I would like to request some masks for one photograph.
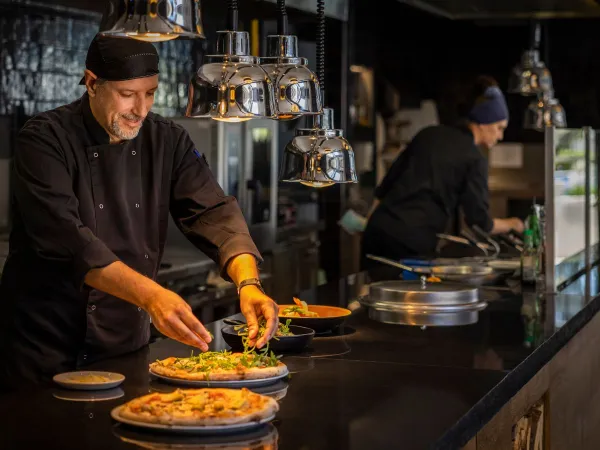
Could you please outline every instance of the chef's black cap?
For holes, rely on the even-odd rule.
[[[158,74],[159,57],[156,48],[149,42],[128,38],[106,37],[98,34],[91,43],[86,57],[86,68],[102,79],[110,81],[121,81],[148,77]],[[85,84],[85,77],[80,81],[81,85]]]

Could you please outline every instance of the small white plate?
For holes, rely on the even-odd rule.
[[[99,371],[77,371],[58,374],[53,377],[53,381],[65,388],[79,390],[102,390],[114,388],[119,385],[125,380],[125,376],[118,373]],[[103,381],[93,379],[97,377],[101,377]]]
[[[79,402],[91,402],[108,401],[118,399],[126,395],[122,388],[118,387],[109,390],[93,391],[77,391],[69,389],[61,389],[52,393],[54,397],[60,400]]]
[[[226,388],[239,388],[246,387],[251,388],[271,385],[288,376],[290,372],[287,370],[282,374],[274,377],[259,379],[228,381],[216,381],[194,380],[187,380],[160,375],[150,370],[150,374],[162,381],[172,384],[182,386]]]
[[[167,425],[142,422],[136,421],[121,417],[120,412],[124,405],[121,405],[111,410],[111,417],[118,422],[137,427],[179,433],[204,434],[216,434],[235,433],[250,430],[261,426],[273,420],[275,416],[275,414],[263,420],[239,424],[216,426],[201,426]]]

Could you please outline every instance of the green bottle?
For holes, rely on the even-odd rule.
[[[537,279],[539,268],[539,253],[535,247],[534,242],[534,232],[529,228],[524,231],[524,248],[521,257],[521,280],[523,285],[535,285]]]

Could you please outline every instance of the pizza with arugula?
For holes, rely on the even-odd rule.
[[[172,357],[156,361],[150,365],[150,370],[155,374],[167,377],[193,381],[235,381],[271,378],[285,375],[288,371],[287,366],[272,352],[262,351],[264,352],[249,351],[241,353],[234,353],[227,351],[207,352],[182,358]]]

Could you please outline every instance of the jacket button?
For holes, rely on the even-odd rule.
[[[140,206],[139,203],[136,203],[135,206],[137,208],[141,207]]]
[[[136,151],[132,151],[132,155],[135,156],[136,155]]]
[[[104,208],[104,205],[103,204],[99,204],[99,208],[102,209]]]
[[[93,311],[96,309],[96,305],[92,305],[91,308],[92,312]]]
[[[138,311],[141,311],[142,310],[141,307],[138,307]]]
[[[144,255],[145,259],[149,259],[149,255],[147,254]]]
[[[98,153],[94,153],[93,155],[95,159],[96,158],[99,156]]]

